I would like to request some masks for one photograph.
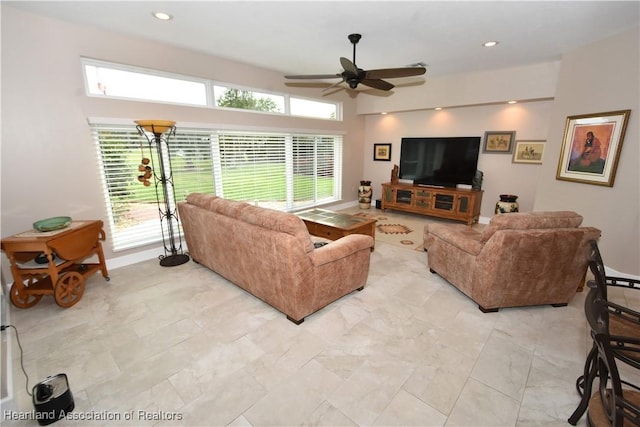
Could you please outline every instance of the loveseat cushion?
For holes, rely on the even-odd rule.
[[[494,233],[499,230],[512,229],[542,229],[565,228],[574,228],[579,227],[582,223],[583,217],[575,212],[571,211],[541,211],[539,212],[516,213],[500,214],[493,216],[486,228],[485,227],[480,236],[480,241],[483,243],[489,240]]]
[[[474,255],[478,255],[484,245],[480,241],[481,233],[463,224],[450,224],[432,223],[425,226],[425,246],[428,251],[431,243],[431,239],[438,238],[443,240],[467,253]]]

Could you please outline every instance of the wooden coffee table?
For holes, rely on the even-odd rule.
[[[339,213],[327,210],[315,208],[296,213],[304,222],[310,234],[332,240],[336,240],[347,235],[354,234],[362,234],[370,236],[374,238],[375,245],[375,219],[360,218],[352,215]]]

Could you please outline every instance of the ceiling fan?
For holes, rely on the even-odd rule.
[[[340,81],[322,90],[324,91],[328,90],[344,82],[346,82],[351,89],[355,89],[361,84],[377,89],[385,91],[392,89],[394,85],[382,79],[389,78],[407,77],[421,75],[426,72],[426,68],[422,66],[414,67],[407,67],[366,70],[359,68],[356,64],[356,46],[361,38],[361,34],[351,34],[347,37],[353,45],[353,61],[343,57],[340,58],[340,62],[344,71],[342,73],[330,74],[306,75],[284,75],[288,79],[323,79],[342,78]]]

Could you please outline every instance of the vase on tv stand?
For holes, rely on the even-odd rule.
[[[371,206],[372,189],[371,185],[371,181],[365,180],[361,180],[358,189],[358,199],[359,205],[361,209],[369,209]]]
[[[503,194],[499,195],[500,199],[496,204],[495,210],[495,214],[512,213],[519,212],[519,205],[517,201],[518,195]]]

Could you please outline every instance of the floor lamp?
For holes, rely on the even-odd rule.
[[[182,244],[177,213],[169,147],[169,138],[175,135],[175,122],[163,120],[136,120],[138,132],[147,139],[151,156],[151,163],[155,184],[155,188],[165,254],[159,256],[161,266],[167,267],[180,265],[189,261],[189,256],[182,252]],[[156,154],[154,159],[153,150],[154,145]],[[159,168],[156,168],[156,159]],[[165,236],[165,227],[167,232]]]

